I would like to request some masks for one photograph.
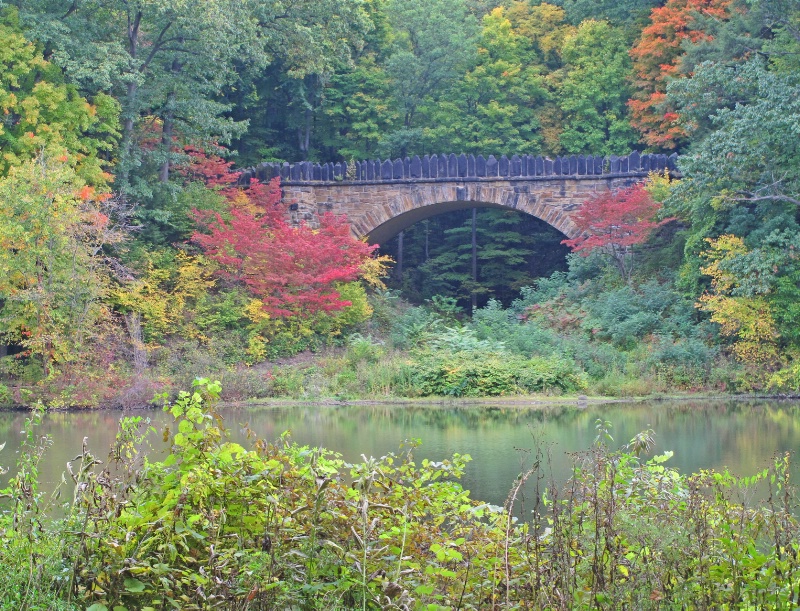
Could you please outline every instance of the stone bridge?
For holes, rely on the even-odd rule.
[[[381,244],[417,222],[447,211],[478,207],[510,208],[532,215],[546,222],[571,239],[578,232],[570,216],[584,200],[599,192],[623,187],[643,179],[652,171],[676,171],[676,155],[650,155],[633,152],[621,157],[568,156],[553,159],[537,156],[488,157],[468,155],[437,155],[391,160],[318,164],[309,162],[275,164],[267,162],[243,171],[239,182],[247,185],[253,177],[265,182],[280,175],[284,202],[288,204],[292,222],[316,225],[320,214],[327,212],[347,215],[354,236]]]

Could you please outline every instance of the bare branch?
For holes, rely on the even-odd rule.
[[[794,204],[795,205],[800,206],[800,200],[786,195],[768,195],[764,196],[744,196],[732,198],[733,201],[744,202],[756,202],[769,200],[778,201],[782,201]]]
[[[173,23],[170,21],[163,27],[157,38],[154,42],[150,53],[145,61],[142,66],[142,69],[146,68],[164,44],[163,38],[166,33]]]

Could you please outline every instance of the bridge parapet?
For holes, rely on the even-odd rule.
[[[257,166],[243,170],[240,179],[240,184],[248,184],[254,178],[264,182],[280,176],[283,184],[332,183],[382,183],[415,180],[432,181],[519,179],[532,180],[559,177],[595,176],[638,177],[653,171],[677,171],[677,155],[641,154],[635,151],[625,156],[564,156],[553,159],[541,156],[522,155],[502,156],[498,159],[492,155],[488,157],[460,154],[415,156],[392,160],[372,160],[318,164],[311,162],[285,163],[262,163]]]

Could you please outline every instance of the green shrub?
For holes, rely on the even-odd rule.
[[[533,305],[549,301],[558,297],[567,290],[570,286],[567,273],[563,272],[554,272],[549,278],[538,278],[533,286],[522,287],[520,290],[520,297],[512,302],[510,310],[519,317],[527,308]]]
[[[517,383],[523,390],[534,392],[570,392],[584,390],[587,386],[586,375],[577,367],[575,363],[559,357],[534,357],[524,362],[519,372]]]
[[[768,389],[784,392],[800,393],[800,362],[794,362],[789,366],[781,369],[770,376],[768,383]]]
[[[422,344],[432,335],[444,329],[444,323],[441,317],[424,307],[412,307],[396,318],[392,325],[390,334],[392,343],[398,349],[409,349]]]
[[[529,356],[534,354],[545,355],[560,351],[562,340],[555,332],[542,326],[536,321],[531,320],[521,321],[519,315],[512,309],[503,309],[501,303],[495,300],[490,300],[486,307],[478,309],[474,313],[469,328],[473,329],[478,339],[502,344],[505,350],[511,352]]]
[[[586,384],[583,374],[572,364],[560,358],[535,357],[530,359],[505,353],[468,351],[455,352],[435,351],[419,355],[411,365],[414,389],[422,396],[434,395],[464,397],[493,396],[515,394],[523,392],[568,392],[585,388]]]
[[[456,353],[457,352],[474,352],[501,353],[505,352],[505,346],[502,341],[495,339],[479,339],[474,330],[466,327],[454,328],[447,327],[435,334],[431,334],[427,340],[426,346],[436,351]]]
[[[692,303],[668,287],[652,280],[635,289],[627,285],[611,291],[607,291],[592,299],[586,299],[585,305],[589,315],[583,323],[584,328],[592,332],[597,338],[610,340],[614,345],[626,349],[632,349],[637,342],[651,334],[657,334],[681,337],[692,335],[696,330],[694,319],[695,313]]]
[[[303,371],[297,368],[291,367],[273,369],[269,382],[270,396],[279,397],[301,398],[305,393],[304,380],[305,376]]]
[[[347,343],[346,360],[350,366],[354,366],[361,362],[376,363],[385,353],[385,349],[382,343],[376,341],[369,337],[362,336],[360,333],[354,333],[348,338]]]
[[[667,383],[678,388],[690,388],[702,386],[708,381],[712,366],[716,358],[718,351],[695,338],[680,339],[676,341],[661,337],[646,362],[647,366],[655,371],[657,375]]]

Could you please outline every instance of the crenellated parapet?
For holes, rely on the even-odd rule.
[[[672,174],[677,172],[677,155],[643,154],[634,151],[626,156],[564,156],[553,159],[541,156],[522,155],[502,156],[498,159],[494,156],[455,154],[415,156],[402,159],[327,163],[300,162],[294,163],[262,163],[257,166],[243,170],[240,179],[240,184],[248,184],[254,178],[264,182],[280,176],[284,184],[343,182],[378,183],[414,181],[492,180],[501,179],[548,179],[556,177],[585,176],[641,177],[653,171],[662,172],[668,169]]]

